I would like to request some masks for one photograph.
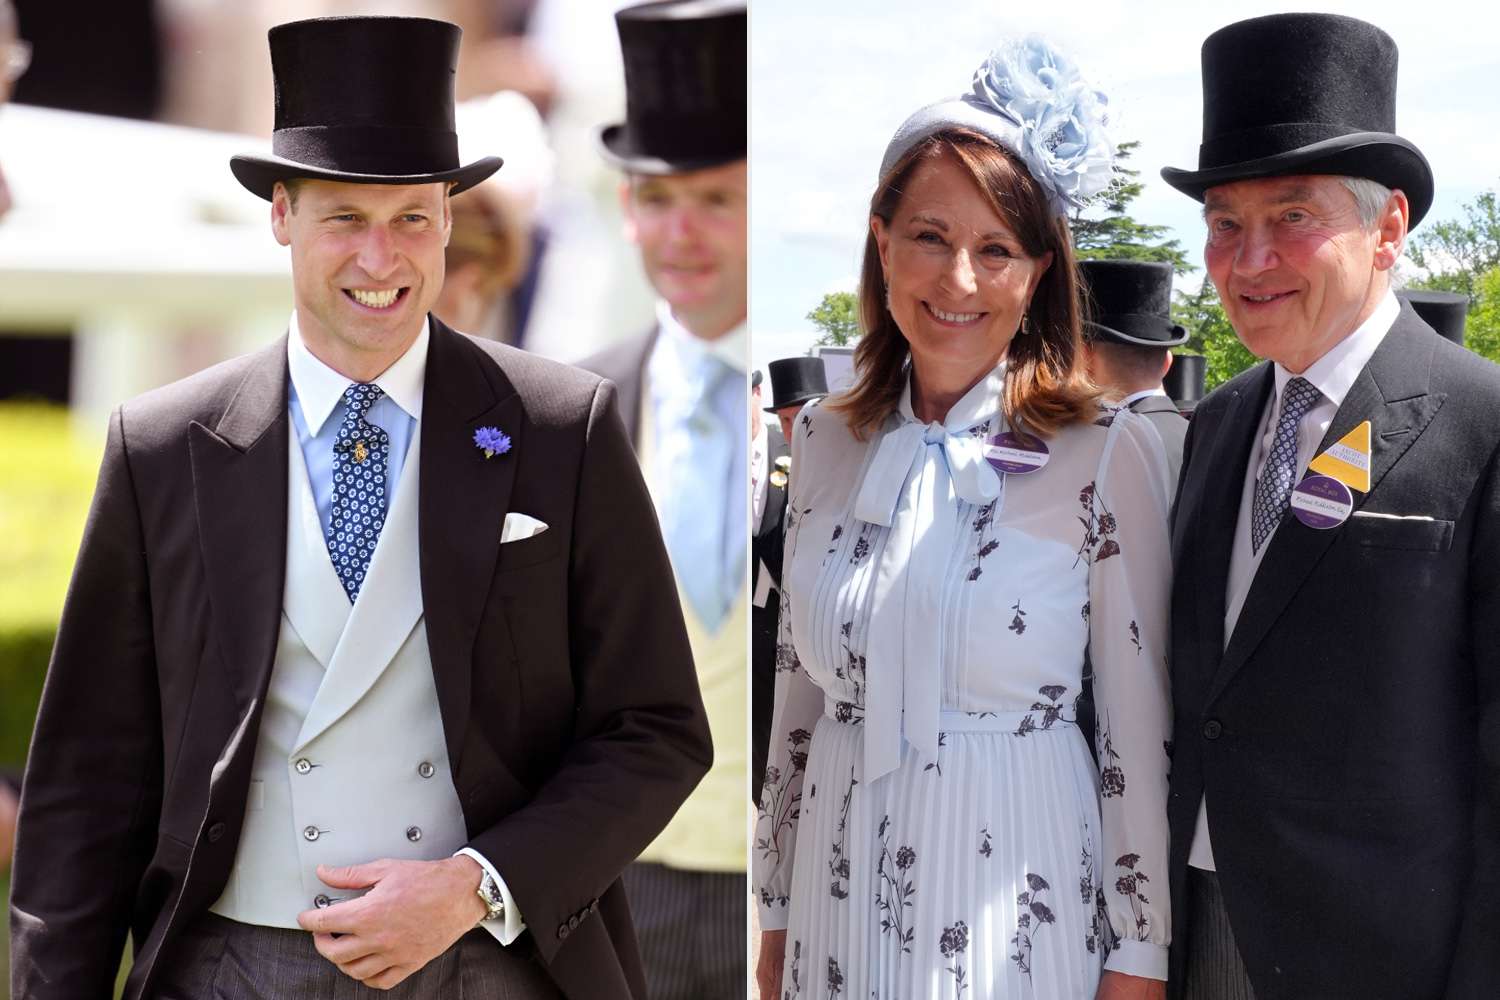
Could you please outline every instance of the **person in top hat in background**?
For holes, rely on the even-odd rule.
[[[1127,260],[1084,260],[1078,265],[1091,305],[1091,319],[1085,322],[1084,356],[1089,374],[1110,401],[1144,415],[1162,439],[1168,466],[1167,495],[1175,492],[1187,424],[1162,385],[1174,362],[1170,349],[1187,341],[1186,329],[1172,322],[1170,312],[1173,270],[1170,264]]]
[[[135,944],[125,998],[276,998],[393,996],[646,997],[619,872],[660,830],[708,766],[712,752],[668,561],[609,383],[582,371],[458,334],[433,316],[450,224],[448,200],[501,167],[496,157],[460,165],[451,115],[459,29],[420,18],[337,18],[281,24],[269,33],[278,102],[272,155],[232,158],[236,179],[270,204],[272,234],[291,251],[295,308],[287,335],[266,348],[124,404],[112,417],[102,470],[55,646],[24,783],[11,911],[14,1000],[109,997],[127,931]]]
[[[825,365],[821,358],[803,356],[772,361],[768,366],[772,389],[772,403],[764,410],[777,416],[784,438],[790,442],[795,419],[805,404],[825,396],[829,393]]]
[[[790,448],[779,426],[774,426],[763,418],[762,372],[756,369],[751,376],[750,418],[752,439],[750,457],[751,491],[751,558],[752,562],[750,774],[752,801],[759,799],[767,757],[774,686],[776,633],[779,616],[779,600],[775,597],[779,582],[790,455]]]
[[[1470,301],[1468,296],[1456,293],[1415,289],[1402,291],[1397,294],[1398,300],[1409,303],[1418,316],[1444,338],[1460,346],[1464,346],[1466,319]]]
[[[1418,148],[1395,133],[1397,44],[1377,26],[1343,16],[1287,13],[1238,22],[1211,34],[1203,45],[1204,123],[1198,170],[1164,168],[1166,182],[1205,204],[1205,265],[1240,340],[1265,362],[1226,382],[1198,406],[1188,434],[1175,514],[1171,658],[1175,726],[1170,801],[1173,931],[1170,982],[1173,997],[1271,1000],[1490,997],[1500,975],[1500,678],[1493,649],[1500,618],[1500,369],[1444,340],[1390,292],[1390,278],[1407,236],[1433,204],[1434,176]]]
[[[667,540],[716,748],[714,768],[665,831],[627,872],[627,885],[653,999],[741,997],[746,981],[744,934],[746,914],[746,637],[750,622],[745,539],[748,520],[747,333],[747,65],[745,4],[723,0],[673,0],[624,8],[615,15],[625,64],[626,120],[601,129],[601,153],[622,170],[621,199],[627,236],[640,250],[642,265],[659,298],[655,328],[582,363],[619,385],[619,407],[633,438]]]

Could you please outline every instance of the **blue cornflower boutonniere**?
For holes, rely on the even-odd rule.
[[[483,451],[486,460],[497,454],[506,454],[512,447],[511,438],[496,427],[486,426],[476,429],[473,438],[476,447]]]

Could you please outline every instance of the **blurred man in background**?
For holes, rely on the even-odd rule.
[[[602,153],[626,173],[621,189],[626,231],[659,298],[656,329],[583,364],[620,385],[619,401],[659,514],[677,580],[715,747],[714,767],[669,826],[626,873],[626,884],[653,1000],[742,997],[745,989],[746,853],[746,635],[750,620],[745,545],[748,516],[747,337],[746,6],[740,2],[671,2],[628,7],[615,15],[625,60],[627,120],[601,131]]]

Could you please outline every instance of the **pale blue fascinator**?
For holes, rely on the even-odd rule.
[[[1106,132],[1108,99],[1087,83],[1071,60],[1038,35],[1007,41],[992,51],[974,74],[971,92],[918,109],[898,128],[886,150],[879,170],[882,180],[910,149],[933,134],[952,128],[967,128],[983,134],[1018,157],[1043,189],[1053,213],[1064,216],[1107,187],[1113,173],[1114,147]]]

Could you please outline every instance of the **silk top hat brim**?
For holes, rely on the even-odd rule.
[[[656,175],[688,172],[732,163],[746,159],[748,129],[747,8],[743,0],[664,0],[622,8],[615,15],[624,66],[626,98],[626,121],[603,126],[596,135],[601,156],[628,172]]]
[[[475,185],[502,166],[498,156],[460,165],[455,127],[454,87],[461,30],[455,25],[422,17],[335,17],[298,21],[273,27],[268,34],[275,90],[275,113],[270,156],[247,154],[231,158],[231,171],[248,190],[269,201],[276,182],[297,178],[372,184],[399,185],[452,182],[455,194]]]
[[[1395,114],[1398,53],[1394,40],[1377,26],[1340,14],[1275,14],[1237,22],[1211,34],[1202,46],[1203,128],[1197,170],[1164,167],[1160,174],[1169,185],[1201,202],[1210,188],[1238,181],[1304,174],[1360,176],[1404,192],[1409,204],[1409,228],[1415,228],[1431,207],[1435,185],[1430,165],[1416,146],[1395,133]]]
[[[1078,271],[1082,290],[1090,307],[1085,324],[1085,335],[1090,339],[1151,348],[1167,348],[1181,345],[1189,339],[1187,331],[1169,318],[1174,271],[1171,264],[1163,262],[1124,260],[1088,259],[1079,262]]]

